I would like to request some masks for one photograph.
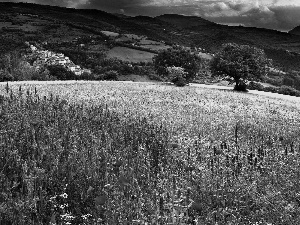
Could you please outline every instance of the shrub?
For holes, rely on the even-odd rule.
[[[247,84],[245,82],[241,82],[240,80],[239,84],[234,86],[234,90],[237,91],[243,92],[247,92]]]
[[[45,70],[33,73],[32,78],[32,80],[44,81],[55,80],[55,77],[54,77],[50,75],[50,71],[47,69],[43,69]]]
[[[96,80],[95,75],[91,73],[83,72],[85,73],[82,73],[79,77],[80,80]]]
[[[281,94],[295,96],[300,96],[300,91],[297,90],[291,87],[287,86],[282,86],[278,89],[278,93]]]
[[[169,76],[170,81],[174,83],[177,86],[185,86],[187,82],[186,79],[187,74],[182,67],[167,67],[167,69]]]
[[[133,73],[139,75],[147,75],[154,74],[155,72],[153,65],[135,65],[133,68],[132,74]]]
[[[16,81],[25,80],[30,80],[32,79],[32,75],[36,72],[34,67],[33,67],[26,61],[24,56],[22,56],[21,52],[14,51],[4,55],[0,57],[0,70],[8,71],[7,72],[11,75],[9,75],[5,72],[4,71],[6,78],[4,79],[8,79],[11,80],[11,76],[14,78],[12,79]]]
[[[154,66],[155,69],[158,75],[165,77],[169,75],[169,73],[167,69],[169,67],[181,67],[187,72],[186,77],[187,82],[193,81],[195,77],[200,68],[201,60],[201,58],[187,50],[180,48],[176,47],[178,48],[174,48],[161,51],[160,53],[153,58]]]
[[[182,78],[183,77],[179,77],[175,80],[174,84],[179,87],[182,87],[187,85],[186,79]]]
[[[292,87],[298,90],[300,90],[300,76],[299,72],[295,72],[297,71],[293,72],[290,72],[284,75],[282,82],[283,85]]]
[[[117,81],[118,79],[119,73],[116,71],[113,70],[105,72],[104,76],[103,77],[104,80],[113,80]]]
[[[104,74],[94,74],[94,76],[95,80],[99,81],[104,80]]]
[[[264,88],[265,87],[261,84],[257,82],[251,81],[247,86],[248,89],[253,90],[257,90],[262,91]]]
[[[279,86],[283,85],[283,82],[281,78],[275,78],[265,77],[264,80],[264,82],[268,83],[275,86]]]
[[[77,76],[71,71],[60,65],[51,65],[46,68],[49,70],[51,76],[52,76],[58,79],[59,80],[74,80],[78,79],[78,76]]]
[[[278,88],[272,87],[264,87],[263,91],[267,92],[278,93]]]
[[[152,80],[160,81],[164,81],[164,79],[160,76],[157,75],[153,73],[152,73],[148,75],[149,79]]]
[[[6,70],[0,70],[0,82],[11,81],[15,80],[14,79],[14,77]]]
[[[284,76],[283,81],[282,79],[282,84],[285,86],[294,86],[294,78],[288,76]]]

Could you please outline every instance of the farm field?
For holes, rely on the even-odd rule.
[[[59,84],[0,84],[1,124],[0,154],[10,156],[15,168],[6,166],[5,157],[0,163],[2,182],[8,191],[10,185],[17,186],[22,183],[21,191],[10,191],[15,195],[2,197],[10,200],[6,212],[17,201],[24,201],[24,208],[20,207],[18,212],[23,215],[34,209],[34,203],[39,206],[36,210],[36,220],[41,219],[62,224],[93,224],[97,221],[101,224],[115,224],[119,223],[140,224],[294,224],[300,223],[300,182],[299,162],[300,144],[299,137],[300,131],[299,101],[296,97],[290,100],[224,90],[207,89],[195,86],[179,87],[154,83],[110,82],[72,82]],[[23,174],[24,179],[7,180],[4,173]],[[5,213],[7,220],[14,218],[13,214]],[[25,221],[19,221],[19,225],[28,222],[29,218]],[[50,186],[55,191],[47,192]],[[23,194],[21,199],[16,193]]]
[[[116,58],[120,60],[131,62],[152,62],[152,59],[155,54],[149,52],[138,50],[125,47],[115,47],[108,51],[107,56],[109,58]]]
[[[109,31],[101,31],[102,33],[108,36],[112,37],[116,37],[120,34],[118,33],[117,33]]]

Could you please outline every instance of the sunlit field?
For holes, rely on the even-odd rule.
[[[165,84],[120,82],[78,82],[57,84],[0,84],[0,91],[0,182],[4,191],[0,197],[3,201],[0,210],[4,222],[47,224],[149,224],[296,224],[300,222],[300,144],[299,140],[300,128],[300,99],[289,100],[223,90],[206,89],[197,87],[186,87],[180,88]]]

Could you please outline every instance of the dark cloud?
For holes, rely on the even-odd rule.
[[[235,23],[242,24],[246,26],[265,28],[274,29],[284,31],[289,31],[295,27],[300,25],[300,7],[275,6],[277,7],[269,7],[253,8],[245,12],[238,15],[228,16],[217,16],[205,17],[208,19],[215,22],[220,23],[227,24],[225,23],[231,24]]]
[[[150,0],[89,0],[89,3],[84,6],[81,7],[84,8],[88,8],[99,9],[104,11],[113,12],[118,12],[122,9],[128,13],[129,12],[130,13],[138,11],[139,8],[143,9],[143,5],[150,2],[148,1]]]
[[[22,0],[24,1],[16,0],[0,0],[0,2],[22,2],[33,3],[45,5],[49,5],[65,7],[77,8],[87,4],[89,0]]]
[[[226,0],[204,0],[200,1],[188,0],[27,0],[27,2],[34,3],[52,5],[56,5],[66,7],[99,9],[105,11],[113,13],[124,13],[131,16],[140,15],[155,16],[168,13],[173,13],[187,15],[196,15],[218,23],[243,24],[246,26],[261,27],[286,31],[300,25],[300,6],[277,6],[276,3],[279,3],[279,0],[273,0],[273,6],[263,6],[251,1],[253,3],[239,1],[235,2]],[[4,1],[17,2],[17,0],[2,0]]]

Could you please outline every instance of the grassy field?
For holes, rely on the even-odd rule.
[[[107,36],[114,37],[116,37],[120,34],[118,33],[108,31],[100,31]]]
[[[138,50],[125,47],[115,47],[108,51],[107,56],[109,58],[116,58],[120,60],[131,62],[152,62],[152,58],[153,58],[155,54],[149,52]]]
[[[300,130],[299,99],[287,100],[244,93],[236,93],[229,90],[214,90],[191,87],[178,88],[173,86],[153,83],[89,82],[79,82],[71,84],[18,84],[0,85],[0,134],[0,177],[2,188],[0,214],[4,222],[13,221],[17,224],[50,224],[141,224],[298,224],[300,220],[300,162],[299,158],[300,148],[299,136]]]

